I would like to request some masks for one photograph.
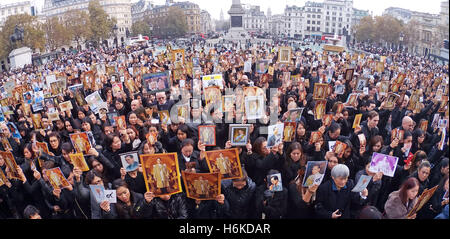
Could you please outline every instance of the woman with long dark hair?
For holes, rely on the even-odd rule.
[[[265,137],[260,137],[255,140],[252,146],[252,152],[249,156],[246,167],[249,177],[253,179],[257,186],[264,184],[264,180],[267,174],[270,169],[275,169],[281,171],[283,164],[283,160],[281,155],[283,154],[283,144],[276,145],[269,149],[267,147],[267,141]]]
[[[415,219],[417,214],[414,214],[409,217],[407,217],[408,214],[417,202],[417,197],[419,190],[419,182],[416,178],[412,177],[403,182],[403,183],[398,191],[395,191],[390,194],[388,199],[385,204],[385,214],[386,218],[391,219]]]

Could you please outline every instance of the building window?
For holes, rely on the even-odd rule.
[[[310,24],[310,20],[307,20],[307,24]]]
[[[315,21],[312,21],[312,24],[315,24]]]
[[[311,30],[310,29],[309,25],[308,27],[307,25],[307,31]]]
[[[312,27],[312,31],[315,31],[315,27]]]
[[[312,18],[315,18],[315,15],[312,15]]]

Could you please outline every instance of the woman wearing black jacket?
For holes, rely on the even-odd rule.
[[[290,182],[288,186],[288,201],[286,218],[293,219],[308,219],[313,217],[314,213],[313,201],[313,197],[317,190],[319,185],[316,184],[311,186],[308,188],[304,188],[302,185],[305,172],[306,169],[304,167],[299,170],[297,175],[295,179]]]
[[[113,170],[109,171],[109,172],[113,178],[119,178],[121,174],[120,173],[120,168],[122,167],[122,163],[119,155],[128,152],[132,150],[132,144],[126,132],[122,131],[120,137],[114,133],[108,135],[105,139],[105,149],[102,153],[114,166]],[[121,138],[124,140],[122,142]]]
[[[129,189],[127,184],[122,179],[118,179],[113,182],[113,187],[116,191],[117,198],[117,202],[115,205],[117,216],[117,218],[122,219],[151,219],[152,213],[151,201],[153,200],[154,195],[150,195],[151,193],[149,192],[147,197],[145,200],[143,195],[139,193],[134,192]],[[148,200],[150,196],[152,200]]]
[[[282,157],[279,153],[280,151],[282,155],[282,148],[283,144],[278,145],[274,146],[269,150],[267,147],[267,142],[264,137],[260,137],[252,144],[252,151],[249,152],[249,157],[247,161],[246,169],[249,175],[249,177],[253,179],[257,186],[264,184],[264,180],[267,174],[270,169],[275,169],[281,171],[283,165],[283,161]]]
[[[266,185],[261,185],[257,188],[255,197],[256,205],[256,210],[257,218],[261,219],[264,212],[265,219],[281,219],[285,217],[287,208],[288,194],[288,190],[284,187],[282,187],[282,191],[276,191],[270,190],[269,184],[266,180],[272,180],[272,176],[271,178],[266,177],[265,179]],[[276,170],[270,170],[267,175],[267,177],[280,172]],[[275,180],[279,181],[276,175],[274,179]]]
[[[426,132],[425,132],[419,128],[415,129],[412,134],[413,137],[412,144],[413,142],[410,152],[413,154],[417,152],[418,150],[422,150],[428,153],[431,147],[431,145],[429,141],[427,144],[427,137]]]
[[[293,142],[288,148],[285,154],[285,156],[284,165],[281,173],[282,177],[282,182],[290,182],[296,178],[298,174],[298,172],[302,167],[303,169],[306,167],[307,159],[306,155],[303,152],[303,150],[301,144],[297,142]]]

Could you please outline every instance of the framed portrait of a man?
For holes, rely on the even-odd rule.
[[[346,144],[342,142],[337,140],[335,145],[333,149],[333,151],[336,155],[338,158],[342,158],[342,157],[344,153],[346,148],[347,148],[347,144]]]
[[[116,116],[115,115],[114,120],[116,124],[116,127],[120,130],[125,130],[127,126],[126,125],[126,120],[124,115],[120,115],[122,116]]]
[[[341,95],[345,93],[345,85],[339,84],[341,85],[335,85],[335,89],[334,90],[335,94]]]
[[[352,68],[348,68],[347,70],[346,68],[345,75],[345,79],[348,83],[349,82],[353,79],[354,70],[356,69]]]
[[[326,104],[327,100],[319,100],[315,102],[315,106],[313,111],[314,115],[314,119],[317,120],[321,120],[325,114],[326,112]]]
[[[62,112],[63,111],[68,111],[73,109],[73,105],[72,105],[71,101],[67,101],[60,103],[59,106]]]
[[[39,150],[42,152],[45,152],[43,153],[49,154],[49,151],[48,146],[46,142],[35,142],[36,146],[38,149]]]
[[[315,184],[320,185],[325,175],[325,172],[327,168],[327,161],[308,161],[307,164],[304,178],[302,183],[303,187],[309,187]]]
[[[322,133],[319,131],[315,131],[311,132],[309,143],[310,144],[312,145],[319,141],[321,138],[322,140]]]
[[[215,200],[217,196],[221,193],[221,174],[217,172],[215,173],[191,173],[183,171],[182,176],[185,187],[187,197],[197,200]]]
[[[385,100],[385,103],[383,107],[384,109],[393,110],[395,107],[396,103],[400,97],[400,95],[390,92],[387,96]]]
[[[296,129],[296,122],[284,122],[283,138],[283,142],[291,142],[295,139]]]
[[[248,143],[250,131],[250,124],[230,124],[229,127],[229,139],[231,143],[232,146],[244,146]]]
[[[20,180],[21,178],[19,173],[17,170],[18,165],[17,164],[13,155],[12,152],[8,152],[0,151],[0,156],[4,161],[10,172],[11,173],[10,176],[12,179],[16,179]],[[5,139],[7,142],[7,139],[6,138],[2,138]],[[5,145],[4,143],[3,145]],[[12,151],[12,148],[11,149]]]
[[[206,158],[209,170],[212,173],[219,172],[221,175],[222,180],[227,179],[242,178],[242,170],[239,158],[239,153],[237,148],[230,148],[232,149],[216,150],[210,151],[206,151]]]
[[[76,101],[79,106],[82,106],[88,103],[86,102],[85,97],[85,92],[82,84],[76,84],[78,85],[73,85],[68,87],[68,88],[72,93]]]
[[[170,115],[168,110],[164,110],[162,111],[158,111],[158,114],[160,119],[160,123],[163,124],[167,124],[165,125],[171,124]]]
[[[287,64],[289,64],[291,60],[292,51],[291,47],[279,47],[278,58],[278,63]]]
[[[219,87],[217,86],[211,86],[204,89],[205,99],[205,106],[210,104],[211,103],[215,103],[222,100],[222,95]]]
[[[82,171],[84,172],[89,171],[89,168],[84,157],[82,153],[77,153],[75,154],[69,154],[70,160],[71,158],[72,164],[76,167],[77,167]]]
[[[157,92],[161,92],[170,91],[171,84],[170,77],[170,71],[164,71],[166,72],[161,72],[144,74],[142,77],[144,85],[144,86],[149,94],[152,94]]]
[[[177,154],[175,153],[166,153],[164,154],[150,154],[140,155],[141,165],[143,169],[143,173],[147,191],[153,192],[156,196],[176,194],[182,191],[181,185],[181,181],[179,173],[179,168]]]
[[[256,70],[258,74],[263,74],[267,73],[269,66],[269,60],[261,60],[257,62],[256,66]]]
[[[363,92],[364,88],[365,86],[366,88],[367,83],[367,79],[361,78],[359,78],[357,82],[356,89],[354,89],[358,92]]]
[[[354,106],[357,101],[359,94],[357,93],[353,93],[349,94],[349,95],[347,99],[347,102],[345,104],[350,107],[354,107]]]
[[[380,84],[380,90],[379,94],[382,96],[387,95],[389,91],[389,87],[390,83],[389,81],[381,81]]]
[[[78,133],[70,134],[69,136],[72,144],[74,148],[77,153],[82,153],[85,155],[87,154],[92,147],[91,143],[88,136],[86,132],[80,132],[82,133]]]
[[[321,99],[326,99],[327,95],[328,84],[315,83],[314,85],[313,98],[314,100]]]
[[[177,68],[181,68],[185,63],[185,51],[186,50],[182,49],[171,50],[171,59],[176,69]]]
[[[322,125],[326,127],[330,126],[333,120],[333,114],[326,114],[322,119]]]
[[[249,97],[245,97],[245,111],[247,119],[250,120],[258,119],[262,118],[265,113],[264,104],[264,100],[263,96],[247,96]]]
[[[216,131],[215,125],[202,125],[198,126],[198,138],[200,142],[201,142],[207,146],[215,146],[216,144],[216,138],[215,129]]]
[[[284,124],[282,123],[279,124],[271,125],[268,127],[268,133],[267,148],[271,148],[281,143],[283,138]]]
[[[288,110],[289,114],[286,119],[286,122],[300,122],[303,112],[304,108],[303,107],[301,108],[296,108]]]
[[[121,160],[123,168],[125,168],[126,171],[129,172],[136,170],[139,168],[139,159],[137,150],[132,152],[129,152],[121,154],[120,155]]]
[[[232,112],[234,109],[234,103],[236,100],[236,96],[232,95],[224,95],[226,96],[222,96],[223,107],[223,111],[226,112]]]
[[[54,168],[45,170],[45,173],[53,189],[60,189],[65,188],[70,186],[70,184],[65,177],[59,167]]]

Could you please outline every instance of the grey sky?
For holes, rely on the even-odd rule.
[[[381,15],[384,9],[390,7],[398,7],[408,9],[415,11],[426,12],[435,14],[439,14],[440,10],[440,3],[444,0],[428,0],[424,1],[416,0],[375,0],[377,1],[369,0],[354,0],[354,8],[373,11],[373,15]],[[267,14],[267,10],[270,6],[272,14],[279,14],[283,13],[285,6],[288,5],[304,6],[306,0],[241,0],[241,3],[261,6],[261,10]],[[228,18],[227,12],[230,8],[232,0],[190,0],[190,1],[198,4],[200,8],[208,11],[214,19],[219,19],[221,9],[223,9],[224,17]],[[24,1],[22,0],[1,0],[0,4],[4,4]],[[30,1],[37,3],[40,9],[43,6],[44,0],[32,0]],[[165,0],[152,0],[153,3],[159,5],[165,3]],[[139,0],[130,0],[133,2],[137,2]],[[323,0],[318,0],[318,2],[323,2]],[[176,2],[182,0],[174,0]]]

